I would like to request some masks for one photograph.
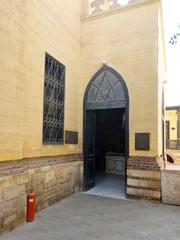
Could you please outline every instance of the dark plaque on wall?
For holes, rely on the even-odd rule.
[[[135,150],[139,150],[148,151],[150,150],[150,133],[135,133]]]
[[[65,143],[68,144],[78,144],[78,132],[72,131],[67,131],[66,129],[65,134]]]

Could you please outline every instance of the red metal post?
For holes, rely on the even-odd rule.
[[[27,222],[32,222],[34,220],[35,214],[35,193],[31,193],[27,195]]]

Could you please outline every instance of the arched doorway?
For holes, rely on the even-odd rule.
[[[127,86],[124,80],[120,74],[110,67],[104,66],[92,77],[86,89],[84,97],[84,132],[83,136],[84,142],[83,141],[84,164],[84,187],[86,191],[94,187],[96,182],[96,176],[97,172],[109,173],[116,175],[123,175],[126,183],[126,162],[129,152],[129,98]]]

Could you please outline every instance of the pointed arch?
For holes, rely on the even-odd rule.
[[[88,110],[98,109],[111,108],[126,108],[129,100],[128,90],[125,82],[121,75],[116,71],[112,68],[107,66],[104,66],[98,71],[96,73],[91,79],[86,89],[84,99],[85,109]]]

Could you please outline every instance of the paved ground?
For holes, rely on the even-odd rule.
[[[114,199],[79,193],[38,213],[36,220],[32,223],[25,224],[17,229],[0,238],[2,240],[82,240],[180,240],[180,208],[178,207],[164,205],[140,201]]]
[[[86,193],[90,194],[103,196],[107,197],[111,197],[119,199],[125,199],[125,178],[124,176],[108,174],[103,174],[96,176],[96,182],[95,187],[91,189],[87,192]]]

